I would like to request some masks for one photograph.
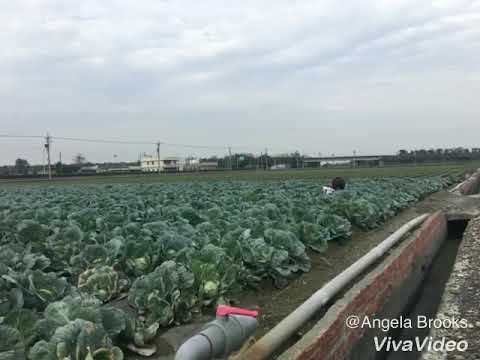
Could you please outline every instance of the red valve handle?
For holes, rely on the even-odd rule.
[[[216,314],[217,316],[238,315],[242,315],[254,317],[256,318],[258,316],[258,312],[256,311],[243,309],[241,308],[232,307],[224,305],[220,305],[217,307]]]

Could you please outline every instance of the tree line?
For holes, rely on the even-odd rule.
[[[304,168],[303,160],[310,157],[296,150],[296,152],[274,155],[263,154],[257,155],[250,153],[237,153],[221,157],[214,156],[203,160],[210,161],[216,161],[219,169],[245,170],[250,169],[269,169],[276,166],[280,168]],[[476,160],[480,160],[480,148],[472,148],[457,147],[453,148],[447,148],[406,150],[406,149],[399,150],[397,154],[393,155],[385,155],[381,157],[384,164],[400,164],[423,163],[450,162]],[[33,166],[25,159],[18,158],[13,166],[6,166],[0,167],[0,175],[7,176],[36,175],[44,173],[44,165],[39,165]],[[81,154],[77,154],[69,164],[58,162],[52,165],[57,175],[72,175],[78,173],[82,166],[94,165],[94,163],[87,162],[85,157]]]

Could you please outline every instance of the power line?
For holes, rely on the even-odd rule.
[[[139,145],[154,145],[157,143],[155,142],[138,142],[132,141],[118,140],[96,139],[81,138],[71,137],[62,137],[52,136],[52,139],[59,140],[69,141],[86,142],[98,143],[117,144]]]
[[[43,140],[44,136],[28,135],[18,135],[4,134],[0,134],[0,138],[42,138]]]
[[[83,138],[73,137],[67,137],[51,136],[51,139],[65,141],[87,142],[94,143],[118,144],[135,145],[156,145],[159,143],[153,141],[149,142],[145,141],[130,141],[124,140],[102,139]],[[160,144],[172,147],[179,147],[197,149],[206,149],[217,150],[221,149],[224,150],[228,148],[228,146],[199,145],[189,144],[172,143],[166,142],[160,142]],[[44,139],[44,136],[26,135],[20,135],[0,134],[0,137],[7,138],[40,138]],[[242,147],[235,146],[232,148],[240,149],[244,147]]]
[[[142,142],[119,140],[93,139],[81,138],[64,137],[60,137],[52,136],[53,139],[70,141],[87,142],[101,143],[118,144],[143,145],[158,145],[159,142]],[[174,147],[193,148],[202,149],[226,149],[226,146],[218,146],[202,145],[184,144],[174,143],[161,142],[159,144]]]
[[[96,143],[115,144],[136,145],[151,145],[156,146],[158,143],[158,141],[130,141],[126,140],[106,139],[83,138],[77,137],[71,137],[51,136],[50,138],[53,140],[68,141],[85,142]],[[245,150],[253,148],[248,146],[208,145],[186,144],[181,143],[159,142],[163,145],[173,147],[179,147],[197,149],[228,150],[229,148],[239,150]],[[13,138],[11,139],[20,138],[45,139],[45,135],[27,135],[5,134],[0,134],[0,138]],[[298,148],[291,147],[288,151],[292,151]],[[260,148],[255,149],[259,150]]]
[[[109,144],[132,145],[139,145],[156,146],[159,141],[134,141],[110,139],[100,139],[88,138],[72,137],[50,136],[50,140],[96,143]],[[230,151],[227,149],[231,149],[247,151],[251,151],[252,148],[247,146],[234,146],[208,145],[186,144],[180,143],[160,142],[160,144],[169,147],[175,147],[191,149],[216,150]],[[28,139],[45,139],[45,135],[27,135],[5,134],[0,134],[0,138],[19,139],[23,138]]]
[[[228,146],[215,146],[201,145],[197,145],[181,144],[171,143],[161,142],[162,145],[170,146],[175,147],[193,148],[204,149],[214,149],[218,150],[219,149],[224,149],[222,150],[228,149]]]

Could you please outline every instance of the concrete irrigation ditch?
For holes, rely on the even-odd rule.
[[[480,189],[480,172],[478,171],[455,188],[442,210],[430,216],[420,228],[409,236],[380,263],[370,271],[329,308],[325,315],[295,344],[277,358],[282,360],[299,359],[389,359],[475,359],[480,358],[480,342],[475,335],[480,329],[480,319],[477,300],[480,293],[480,278],[475,260],[480,256],[480,202],[480,198],[473,196]],[[440,324],[455,315],[468,322],[467,326],[454,331],[441,326],[437,329],[430,325],[421,330],[414,325],[412,329],[405,330],[364,327],[347,327],[348,320],[353,317],[373,319],[388,319],[390,324],[392,319],[415,321],[420,316]],[[452,352],[440,352],[431,348],[422,355],[419,351],[402,352],[380,351],[375,347],[375,339],[406,340],[424,336],[431,343],[445,341],[463,341],[470,347],[464,351],[455,348]],[[465,234],[463,232],[469,221],[473,218]]]

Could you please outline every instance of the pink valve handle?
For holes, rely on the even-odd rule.
[[[248,310],[240,308],[232,307],[224,305],[220,305],[217,307],[216,314],[217,316],[238,315],[243,315],[253,317],[257,318],[255,317],[259,316],[257,311]]]

